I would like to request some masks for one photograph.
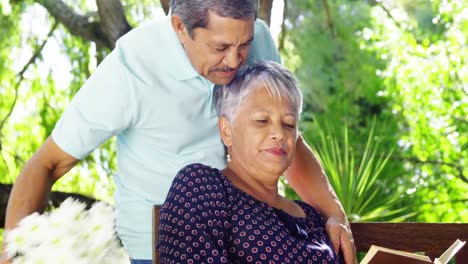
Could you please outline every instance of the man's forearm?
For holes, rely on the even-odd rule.
[[[5,229],[11,229],[23,218],[31,213],[43,210],[48,202],[51,188],[54,182],[61,177],[80,161],[61,150],[50,136],[34,155],[30,158],[17,178],[9,198],[5,222]]]
[[[346,221],[346,216],[342,206],[327,178],[319,162],[306,142],[300,137],[296,145],[296,150],[293,162],[286,173],[286,177],[289,183],[299,196],[307,203],[313,206],[318,210],[327,218],[332,216],[340,218],[344,221]]]
[[[10,195],[7,208],[5,222],[5,231],[13,229],[23,218],[35,212],[43,211],[48,202],[52,185],[61,177],[80,161],[61,150],[50,136],[33,156],[28,160],[20,174],[17,178]],[[9,260],[2,260],[0,256],[0,263],[10,263]],[[3,250],[6,247],[3,244]]]
[[[50,179],[49,172],[47,168],[36,166],[34,158],[31,158],[25,166],[23,170],[18,177],[14,185],[11,193],[9,199],[6,213],[5,226],[6,230],[14,228],[19,221],[31,213],[44,210],[48,200],[52,183]]]

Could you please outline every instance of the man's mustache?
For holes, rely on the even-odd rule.
[[[230,72],[235,70],[235,68],[226,67],[223,67],[219,68],[213,68],[209,71],[214,72]]]

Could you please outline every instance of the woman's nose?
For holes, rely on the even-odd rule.
[[[275,140],[280,140],[278,141],[284,140],[285,136],[285,134],[284,127],[280,124],[276,125],[272,125],[271,134],[271,138]]]

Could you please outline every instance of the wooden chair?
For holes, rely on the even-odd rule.
[[[464,241],[468,241],[468,223],[463,223],[459,224],[453,223],[351,223],[351,227],[355,241],[356,250],[359,252],[367,252],[371,245],[376,245],[409,252],[423,252],[432,259],[439,256],[457,239]],[[159,218],[161,206],[156,204],[153,209],[153,264],[160,264],[159,255],[157,248],[157,242],[159,222]],[[465,245],[454,258],[457,264],[468,264],[468,246]]]
[[[159,223],[159,219],[161,207],[161,205],[154,205],[153,208],[153,233],[152,238],[153,252],[152,263],[155,264],[160,264],[160,260],[159,253],[157,247],[158,233]]]

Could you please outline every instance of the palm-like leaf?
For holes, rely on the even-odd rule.
[[[402,221],[412,215],[407,213],[406,208],[402,208],[397,204],[401,196],[400,192],[387,190],[386,180],[382,172],[392,153],[380,153],[379,144],[373,141],[374,135],[374,126],[372,126],[362,151],[357,150],[349,143],[348,130],[345,125],[338,133],[325,124],[315,123],[313,132],[318,134],[318,140],[312,143],[306,132],[304,137],[311,144],[312,148],[322,165],[327,175],[329,180],[342,204],[348,216],[350,221],[377,221],[381,220]]]

